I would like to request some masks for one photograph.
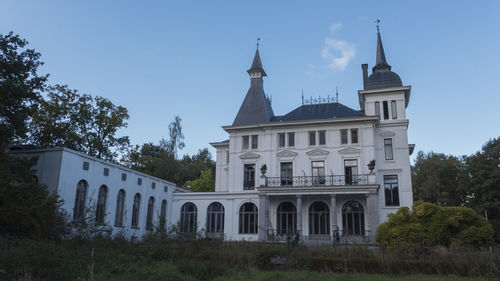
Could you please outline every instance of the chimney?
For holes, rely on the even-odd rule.
[[[368,77],[368,71],[367,73],[368,65],[369,64],[362,64],[361,67],[362,65],[363,77],[363,86],[366,91],[366,85]]]

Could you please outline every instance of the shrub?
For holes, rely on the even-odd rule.
[[[463,246],[479,247],[493,241],[493,230],[490,224],[482,217],[478,215],[471,209],[463,207],[441,207],[434,204],[418,201],[413,204],[413,211],[405,207],[399,209],[396,213],[389,216],[388,222],[382,224],[378,227],[376,239],[382,245],[392,248],[403,245],[418,246],[442,245],[448,247],[453,244]]]

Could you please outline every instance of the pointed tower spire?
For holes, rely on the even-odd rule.
[[[251,67],[247,72],[250,74],[251,78],[265,77],[267,75],[264,70],[262,66],[262,62],[261,61],[258,46],[257,44],[257,48],[254,57]]]
[[[383,46],[380,33],[380,28],[379,24],[381,19],[377,19],[377,46],[376,59],[376,63],[372,70],[374,72],[377,70],[391,70],[391,66],[387,63]]]
[[[274,116],[270,100],[265,94],[263,86],[263,77],[267,75],[263,69],[257,44],[257,49],[253,60],[251,68],[247,71],[251,78],[250,87],[244,100],[233,123],[233,126],[238,126],[256,124],[269,122]]]

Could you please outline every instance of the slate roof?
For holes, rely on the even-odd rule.
[[[391,66],[387,63],[380,34],[378,31],[377,36],[377,42],[376,65],[372,69],[372,74],[368,78],[366,82],[366,90],[378,89],[396,87],[402,87],[403,85],[401,79],[397,73],[391,71]]]
[[[263,77],[257,77],[255,78],[251,78],[251,84],[244,100],[232,125],[233,126],[242,126],[269,122],[275,116],[270,102],[266,96],[263,87]],[[255,72],[260,72],[262,76],[266,76],[262,66],[258,49],[257,48],[251,68],[248,72],[249,74]]]
[[[355,110],[344,105],[336,102],[334,103],[306,104],[301,106],[297,108],[285,115],[281,116],[275,116],[271,122],[301,121],[319,119],[352,117],[365,116],[364,114],[359,111]]]

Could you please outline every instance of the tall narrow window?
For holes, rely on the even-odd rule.
[[[239,213],[239,233],[242,234],[257,234],[258,232],[258,210],[254,203],[246,203],[241,206]]]
[[[343,205],[342,210],[342,217],[343,235],[362,235],[365,233],[364,210],[363,206],[359,202],[355,201],[349,201]]]
[[[398,184],[398,180],[397,175],[384,175],[384,180],[385,198],[385,202],[386,206],[399,206],[399,199]]]
[[[104,224],[105,217],[106,211],[106,205],[107,201],[108,189],[105,185],[102,185],[99,190],[98,197],[96,212],[96,223],[99,224]]]
[[[120,227],[124,226],[123,225],[124,210],[125,200],[125,191],[122,189],[118,192],[116,209],[115,220],[115,226]]]
[[[283,162],[285,163],[281,163],[281,172],[280,170],[281,176],[281,185],[284,186],[291,186],[293,183],[293,166],[292,162]]]
[[[375,102],[375,115],[380,117],[380,104],[377,100],[377,102]]]
[[[76,221],[80,221],[84,219],[85,213],[85,204],[88,186],[87,182],[84,180],[80,180],[82,181],[78,182],[76,191],[74,208],[73,213],[73,220]]]
[[[392,100],[394,101],[391,101],[391,107],[392,115],[392,119],[397,119],[397,112],[396,101]]]
[[[218,202],[214,202],[209,205],[207,209],[207,222],[206,227],[207,233],[213,236],[221,236],[224,232],[224,212],[225,212],[224,208],[222,204]]]
[[[258,135],[253,135],[251,136],[252,142],[252,149],[257,149],[258,147]]]
[[[248,136],[243,136],[242,139],[242,149],[245,150],[249,149],[249,136],[247,135]]]
[[[309,145],[316,145],[316,132],[312,131],[313,132],[309,132]]]
[[[348,142],[348,130],[346,129],[342,129],[340,130],[341,136],[341,144],[347,144]]]
[[[181,209],[181,231],[185,233],[193,233],[197,231],[197,208],[193,203],[189,202],[183,205]]]
[[[323,130],[318,132],[319,134],[319,145],[325,145],[326,143],[326,131]]]
[[[351,129],[351,143],[354,144],[358,143],[358,129]]]
[[[358,171],[357,162],[356,158],[351,160],[344,160],[345,178],[345,183],[346,185],[350,185],[357,184],[358,182]]]
[[[277,213],[277,235],[288,235],[295,234],[297,230],[297,210],[294,204],[290,202],[283,202],[278,206]]]
[[[243,186],[245,190],[250,190],[255,188],[255,164],[245,164],[244,167],[244,179]]]
[[[310,205],[309,212],[309,235],[313,237],[315,236],[330,235],[330,218],[329,207],[325,203],[320,201],[317,201]]]
[[[295,133],[293,132],[289,132],[288,135],[288,145],[289,147],[293,147],[295,144]]]
[[[285,147],[286,143],[285,142],[286,138],[285,137],[285,133],[278,133],[278,146],[281,147]]]
[[[149,201],[148,202],[148,206],[146,220],[146,229],[149,230],[153,230],[153,223],[154,207],[155,201],[154,197],[150,197]]]
[[[229,164],[229,155],[230,157],[229,151],[226,151],[226,164]]]
[[[133,204],[132,215],[132,223],[131,227],[134,228],[139,228],[139,215],[140,211],[141,195],[138,193],[137,193],[134,198]]]
[[[384,119],[389,119],[388,103],[387,101],[383,101],[383,111]]]
[[[393,160],[393,153],[392,138],[387,138],[385,139],[384,140],[384,144],[385,160]]]
[[[161,206],[160,217],[160,229],[161,231],[165,231],[166,229],[166,222],[167,204],[167,200],[164,199],[162,202]]]
[[[320,185],[325,184],[325,162],[323,161],[312,161],[311,165],[312,167],[312,181],[314,185]]]

